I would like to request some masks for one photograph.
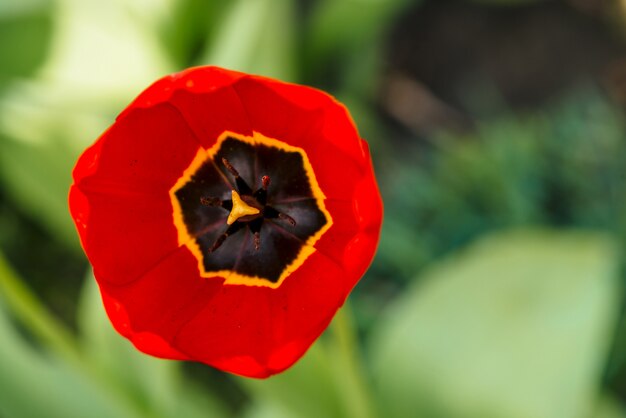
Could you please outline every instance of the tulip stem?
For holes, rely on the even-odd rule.
[[[371,392],[362,357],[359,348],[353,317],[348,302],[337,313],[330,327],[334,342],[336,356],[330,357],[336,359],[337,365],[335,376],[337,380],[337,387],[343,391],[342,399],[344,400],[345,416],[360,418],[373,418],[377,416],[372,400]]]

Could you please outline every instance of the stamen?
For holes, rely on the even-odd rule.
[[[261,217],[250,222],[249,225],[250,232],[252,232],[254,237],[254,244],[255,250],[259,250],[261,246],[260,235],[261,228],[263,223],[263,219]]]
[[[228,199],[229,200],[223,200],[219,198],[215,197],[202,197],[201,196],[200,201],[203,206],[212,207],[220,207],[228,211],[232,210],[232,200]]]
[[[256,251],[258,251],[260,248],[261,243],[260,240],[260,232],[255,232],[254,235],[254,246]]]
[[[263,213],[264,217],[267,218],[273,219],[274,218],[278,218],[287,222],[292,226],[296,226],[296,221],[291,217],[285,213],[281,212],[270,206],[265,206]]]
[[[218,237],[211,247],[209,248],[208,252],[211,253],[218,249],[224,242],[228,237],[236,232],[240,229],[246,224],[243,223],[236,223],[230,225],[224,233]]]
[[[286,221],[292,226],[296,226],[296,222],[293,218],[286,214],[282,212],[279,212],[278,214],[278,218],[282,220]]]
[[[270,177],[266,175],[264,176],[263,176],[261,180],[262,184],[262,187],[256,190],[255,194],[254,192],[254,197],[261,205],[265,206],[267,201],[267,189],[270,183]]]
[[[225,233],[220,236],[217,239],[208,251],[210,253],[214,252],[216,250],[221,246],[228,236],[228,235],[229,234]]]
[[[252,190],[242,177],[240,177],[239,173],[226,158],[222,158],[222,162],[227,170],[235,177],[236,184],[238,189],[240,193],[248,195],[252,194]]]
[[[237,190],[232,190],[232,200],[223,200],[217,197],[201,197],[200,201],[202,205],[210,207],[221,207],[229,211],[229,215],[226,221],[228,228],[223,234],[219,236],[208,250],[209,254],[221,247],[228,237],[246,225],[253,235],[254,250],[259,251],[261,247],[261,241],[260,232],[264,219],[279,219],[288,223],[294,228],[297,222],[290,216],[267,205],[268,189],[271,182],[270,176],[266,175],[261,177],[261,186],[254,193],[233,166],[226,158],[221,158],[222,162],[227,171],[235,178]]]
[[[223,203],[221,199],[216,197],[201,197],[200,201],[202,205],[212,207],[221,207]]]
[[[230,163],[226,158],[222,158],[222,162],[229,172],[236,178],[240,177],[238,172]]]

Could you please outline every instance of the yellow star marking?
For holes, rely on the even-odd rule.
[[[247,215],[254,215],[260,213],[259,209],[253,207],[249,205],[241,199],[240,195],[234,190],[232,190],[232,208],[227,220],[227,224],[230,225],[240,218]]]

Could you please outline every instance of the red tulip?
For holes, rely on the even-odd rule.
[[[382,204],[374,176],[367,144],[361,140],[346,109],[330,96],[316,89],[212,67],[198,67],[160,79],[136,98],[118,117],[113,125],[79,158],[73,173],[74,183],[70,191],[70,209],[84,249],[93,267],[107,313],[116,330],[142,351],[158,357],[199,361],[232,373],[262,378],[285,370],[301,356],[326,327],[371,262],[378,240],[382,217]]]

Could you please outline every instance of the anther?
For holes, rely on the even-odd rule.
[[[226,168],[235,178],[236,184],[239,191],[243,195],[248,195],[252,194],[252,190],[242,177],[239,174],[239,173],[226,158],[222,158],[222,162]]]
[[[222,158],[222,162],[227,169],[235,178],[239,178],[239,173],[230,163],[226,158]]]
[[[220,207],[224,204],[223,203],[221,199],[216,197],[201,197],[200,200],[201,204],[205,206],[214,207]]]
[[[254,235],[254,246],[256,251],[258,251],[259,250],[261,245],[260,238],[260,232],[255,232]]]
[[[293,218],[286,214],[282,212],[279,212],[278,214],[278,218],[287,222],[292,226],[296,226],[296,222]]]
[[[209,254],[220,248],[227,238],[246,225],[253,236],[254,247],[257,252],[261,247],[260,232],[264,219],[279,219],[295,227],[297,222],[290,216],[275,209],[267,204],[267,194],[271,181],[270,176],[264,174],[261,178],[261,186],[254,193],[227,158],[221,158],[222,162],[227,171],[235,178],[236,188],[231,190],[232,200],[223,200],[217,197],[200,197],[201,205],[212,207],[222,207],[230,212],[225,223],[229,226],[222,235],[218,236],[213,244],[208,250]]]

